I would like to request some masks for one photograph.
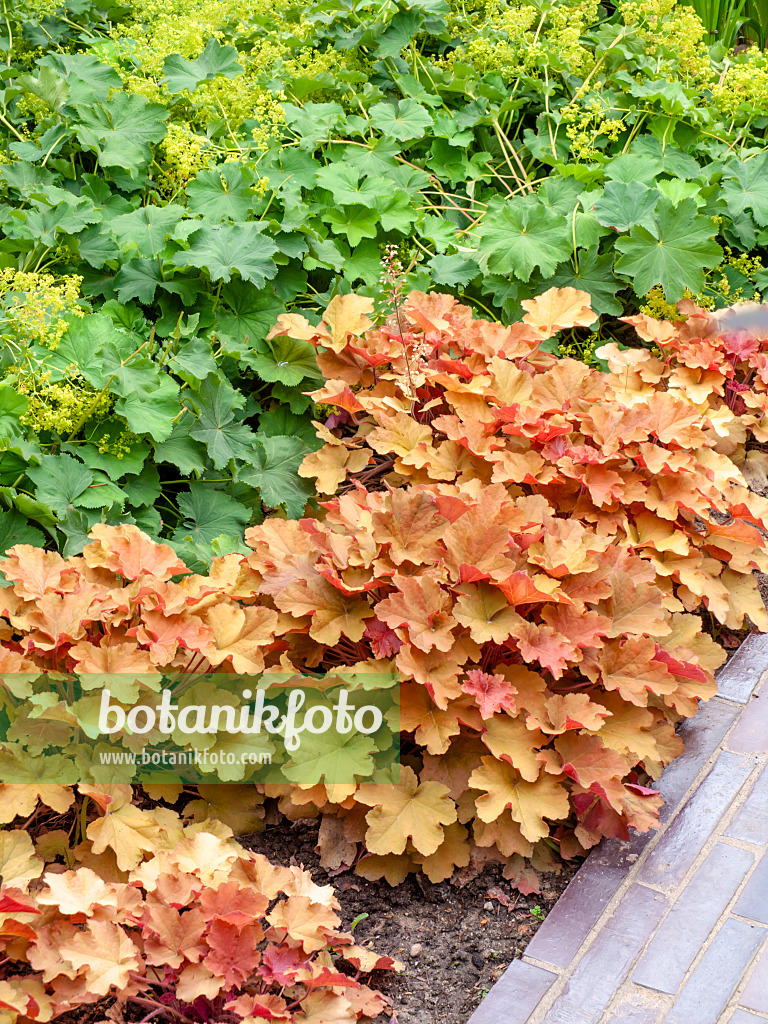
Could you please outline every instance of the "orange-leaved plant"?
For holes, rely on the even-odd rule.
[[[677,303],[680,315],[678,320],[659,320],[643,314],[621,318],[634,328],[639,338],[653,347],[622,349],[614,342],[602,346],[597,353],[607,361],[612,372],[622,378],[621,400],[628,405],[643,401],[661,388],[693,407],[709,422],[717,437],[715,450],[742,459],[744,443],[752,439],[761,443],[768,441],[768,331],[758,326],[758,313],[751,302],[734,308],[747,326],[752,316],[755,324],[750,330],[729,326],[730,310],[710,311],[700,308],[689,298]]]
[[[713,672],[724,656],[693,613],[702,607],[728,625],[768,624],[751,572],[765,565],[763,526],[767,502],[748,493],[737,467],[716,449],[719,434],[708,417],[662,387],[638,402],[621,399],[626,373],[604,374],[539,351],[541,343],[559,330],[593,321],[586,294],[565,288],[529,302],[524,322],[507,327],[478,320],[449,296],[411,294],[394,320],[374,328],[369,300],[352,295],[333,300],[317,328],[293,314],[282,317],[275,331],[312,341],[329,383],[314,397],[337,410],[319,430],[325,446],[304,461],[302,472],[330,497],[318,517],[293,522],[275,518],[247,532],[252,553],[215,559],[207,576],[188,574],[170,550],[129,527],[97,527],[82,556],[68,558],[18,546],[0,567],[12,585],[3,594],[6,629],[0,664],[5,672],[55,671],[235,671],[397,668],[402,684],[403,769],[393,784],[270,785],[260,791],[291,818],[319,815],[323,862],[394,882],[419,869],[437,882],[457,868],[499,859],[517,885],[535,885],[523,858],[545,867],[552,845],[569,857],[608,837],[654,826],[661,800],[646,783],[683,749],[674,727],[714,691]],[[35,716],[56,718],[56,709],[35,707]]]
[[[0,889],[0,1015],[3,1021],[46,1021],[82,1006],[114,997],[143,1019],[234,1023],[264,1019],[297,1024],[325,1021],[351,1022],[378,1016],[388,1002],[359,979],[373,971],[398,969],[398,962],[355,944],[353,936],[340,930],[339,906],[331,885],[318,886],[303,868],[273,866],[265,856],[249,853],[231,839],[231,831],[213,819],[189,823],[168,807],[141,808],[132,802],[132,786],[80,786],[73,829],[82,824],[80,842],[70,847],[67,830],[40,831],[35,849],[28,833],[18,828],[0,833],[0,857],[3,879]],[[23,814],[39,801],[38,808],[66,814],[77,798],[71,788],[52,784],[1,787],[0,807],[6,820],[13,809]]]

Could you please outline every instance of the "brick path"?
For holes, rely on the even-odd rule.
[[[647,835],[635,834],[631,842],[605,841],[591,853],[532,940],[523,958],[513,962],[472,1016],[468,1024],[755,1024],[768,1021],[768,635],[750,637],[719,675],[719,691],[681,731],[687,752],[666,769],[658,786],[666,800],[661,816],[662,828]]]

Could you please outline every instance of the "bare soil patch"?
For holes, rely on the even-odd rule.
[[[405,971],[397,976],[384,971],[374,976],[374,984],[392,1000],[391,1024],[463,1024],[509,963],[521,954],[544,918],[566,886],[578,865],[564,867],[560,874],[545,874],[542,894],[521,895],[502,877],[500,865],[488,865],[480,875],[461,886],[445,882],[434,885],[422,876],[410,876],[394,889],[385,881],[371,882],[356,875],[351,870],[332,876],[321,867],[314,849],[317,842],[317,822],[300,821],[269,826],[262,832],[238,838],[244,846],[279,863],[300,865],[310,869],[317,884],[334,884],[345,929],[360,913],[369,915],[355,926],[355,939],[403,962]]]

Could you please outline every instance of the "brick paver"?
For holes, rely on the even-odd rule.
[[[689,978],[672,1008],[664,1019],[664,1024],[717,1024],[755,954],[768,935],[763,928],[730,918],[722,925]]]
[[[725,836],[762,846],[768,845],[768,768],[766,768],[759,777],[741,809],[736,815],[730,825],[725,831]]]
[[[603,842],[586,860],[529,945],[523,958],[512,963],[467,1024],[751,1024],[768,1022],[768,635],[751,637],[718,677],[719,693],[679,730],[687,750],[663,773],[659,787],[665,799],[660,830],[647,835],[633,834],[629,844],[614,840]]]
[[[679,896],[671,912],[659,928],[632,977],[636,983],[658,991],[673,994],[678,991],[688,970],[724,912],[755,859],[753,853],[739,848],[718,843]]]
[[[768,952],[764,952],[755,965],[746,986],[738,999],[738,1006],[768,1014]]]
[[[715,831],[722,817],[732,804],[754,767],[754,763],[740,755],[723,750],[708,774],[659,839],[638,875],[640,881],[668,889],[675,888],[682,882],[706,841]]]

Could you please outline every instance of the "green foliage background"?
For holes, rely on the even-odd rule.
[[[126,519],[173,541],[187,561],[236,548],[244,526],[276,508],[300,516],[313,493],[296,468],[316,443],[308,392],[320,379],[310,345],[265,337],[280,312],[298,307],[313,318],[334,294],[355,289],[380,301],[383,246],[398,245],[411,288],[451,290],[479,311],[508,320],[519,314],[521,301],[553,285],[584,288],[607,323],[642,304],[659,313],[687,294],[715,306],[768,289],[763,260],[768,239],[768,58],[755,47],[736,54],[711,44],[693,9],[670,1],[506,0],[263,0],[143,0],[122,6],[106,0],[0,0],[0,194],[0,452],[0,541],[44,539],[76,553],[93,521]],[[582,338],[577,350],[589,359],[595,339]]]

